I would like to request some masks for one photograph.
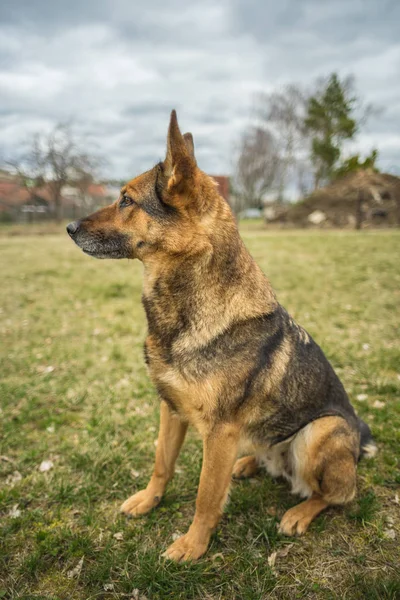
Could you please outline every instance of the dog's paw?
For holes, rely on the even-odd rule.
[[[207,550],[208,544],[200,543],[194,536],[188,533],[179,538],[164,552],[162,556],[168,559],[178,562],[196,560],[202,556]]]
[[[143,515],[147,513],[152,509],[158,505],[161,499],[161,495],[156,495],[152,493],[146,489],[144,489],[135,494],[129,498],[124,502],[120,508],[120,511],[128,515],[133,516],[138,516]]]
[[[255,456],[246,456],[237,460],[234,466],[232,474],[234,478],[240,479],[247,478],[251,477],[251,476],[255,475],[258,470],[258,465]]]
[[[289,536],[302,535],[306,532],[312,520],[313,516],[304,511],[304,507],[300,504],[290,509],[284,514],[282,518],[278,529],[279,533]]]

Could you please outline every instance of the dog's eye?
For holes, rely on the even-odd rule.
[[[124,195],[120,201],[120,206],[121,208],[134,204],[134,202],[129,196],[125,195]]]

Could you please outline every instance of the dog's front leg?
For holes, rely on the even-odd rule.
[[[147,513],[159,503],[162,497],[168,482],[172,479],[174,472],[174,467],[187,431],[188,424],[180,419],[176,414],[172,413],[165,401],[162,401],[160,408],[160,426],[157,444],[154,470],[151,478],[146,488],[138,492],[126,500],[121,507],[121,511],[132,516],[138,516]]]
[[[187,533],[175,541],[163,555],[167,558],[178,561],[191,560],[196,559],[203,555],[207,549],[211,535],[220,520],[228,494],[234,464],[237,456],[239,437],[239,428],[231,424],[224,424],[216,427],[206,435],[203,441],[203,462],[196,504],[196,510],[194,519]]]

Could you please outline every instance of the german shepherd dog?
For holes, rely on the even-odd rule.
[[[227,202],[219,195],[214,181],[196,166],[192,134],[181,135],[175,110],[170,119],[165,160],[124,185],[118,201],[67,227],[68,234],[85,253],[98,258],[137,258],[144,263],[143,303],[148,323],[148,334],[144,347],[145,360],[160,397],[160,426],[153,474],[146,488],[127,499],[121,507],[122,512],[135,516],[147,513],[159,503],[169,482],[189,424],[195,427],[203,440],[203,459],[194,519],[187,533],[175,541],[165,552],[165,557],[178,561],[197,559],[206,552],[210,538],[220,519],[228,494],[232,475],[239,478],[252,476],[261,464],[273,476],[283,476],[291,483],[293,492],[307,499],[285,513],[280,523],[280,532],[290,536],[304,533],[314,518],[329,505],[340,505],[350,502],[356,494],[356,466],[361,454],[377,450],[369,429],[357,416],[340,381],[320,348],[305,330],[296,323],[278,302],[267,278],[251,257],[240,238],[235,219]]]

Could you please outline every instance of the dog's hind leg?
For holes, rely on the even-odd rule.
[[[323,500],[321,496],[314,494],[310,498],[290,509],[285,513],[281,521],[279,528],[280,533],[287,535],[301,535],[305,533],[313,519],[328,506],[328,503]]]
[[[257,461],[256,456],[250,455],[252,456],[245,456],[238,459],[235,464],[233,470],[233,477],[238,479],[242,479],[251,477],[256,474],[259,468],[259,465]]]
[[[156,456],[153,474],[146,488],[138,492],[126,500],[122,505],[120,510],[126,514],[133,516],[138,516],[147,513],[159,503],[166,488],[167,484],[173,477],[175,463],[180,451],[187,430],[188,424],[184,422],[176,415],[172,413],[166,402],[162,400],[160,408],[160,426],[156,451]]]
[[[341,417],[324,417],[310,423],[298,433],[291,444],[289,457],[293,492],[310,496],[306,501],[288,510],[284,515],[280,524],[280,532],[289,535],[300,535],[304,533],[314,518],[323,510],[330,505],[342,505],[348,503],[354,498],[356,491],[356,469],[359,452],[359,432],[355,430]]]

